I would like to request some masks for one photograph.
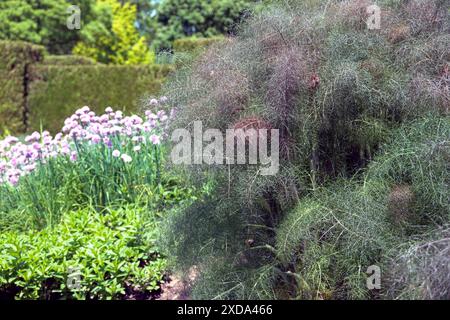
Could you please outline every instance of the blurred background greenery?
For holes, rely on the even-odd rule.
[[[45,127],[54,133],[58,131],[64,119],[80,106],[88,105],[98,112],[109,106],[129,112],[137,112],[140,99],[157,95],[168,74],[176,68],[174,55],[191,56],[211,43],[235,32],[236,26],[249,12],[263,2],[253,0],[56,0],[2,0],[0,7],[0,136],[8,130],[15,135]],[[67,11],[72,4],[80,8],[80,29],[69,30],[66,23],[73,12]]]

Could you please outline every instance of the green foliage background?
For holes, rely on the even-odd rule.
[[[149,49],[144,36],[139,35],[138,31],[135,25],[137,13],[137,7],[130,3],[124,3],[117,0],[96,0],[93,6],[93,11],[96,17],[81,28],[80,33],[80,40],[73,49],[73,53],[83,55],[92,58],[97,61],[105,63],[120,64],[148,64],[154,62],[154,53]]]
[[[67,9],[71,4],[75,4],[79,6],[82,12],[81,18],[82,24],[95,18],[92,15],[92,0],[42,0],[38,1],[32,0],[4,0],[0,2],[0,39],[11,40],[20,40],[43,45],[52,53],[68,53],[79,38],[79,31],[69,31],[66,26],[66,21],[68,16]]]
[[[211,1],[191,0],[162,0],[157,8],[155,32],[152,46],[160,49],[171,48],[173,41],[179,39],[192,36],[203,37],[209,37],[221,35],[233,32],[237,24],[239,23],[245,12],[249,10],[256,1],[250,0],[215,0]]]

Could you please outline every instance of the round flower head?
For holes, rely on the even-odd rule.
[[[19,180],[19,176],[15,175],[11,175],[10,177],[9,175],[8,181],[9,181],[11,185],[15,186],[17,185]]]
[[[122,154],[121,159],[126,163],[128,163],[132,161],[132,159],[129,155],[125,154]]]
[[[82,107],[80,110],[82,113],[89,113],[90,112],[90,108],[87,106]]]
[[[91,136],[91,139],[92,143],[96,144],[100,143],[101,139],[102,140],[100,136],[96,134],[95,134]]]
[[[159,145],[160,143],[160,136],[152,134],[150,137],[150,141],[155,145]]]
[[[72,151],[70,157],[70,161],[74,162],[77,161],[77,153],[74,151]]]
[[[122,111],[117,111],[115,114],[115,119],[118,120],[122,119],[123,115]]]
[[[112,156],[117,158],[120,157],[121,154],[119,150],[115,150],[112,152]]]

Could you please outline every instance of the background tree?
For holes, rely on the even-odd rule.
[[[75,1],[61,0],[2,0],[0,3],[0,39],[11,40],[22,40],[46,46],[50,53],[69,53],[74,45],[79,40],[80,32],[77,30],[68,30],[66,23],[68,15],[66,11],[71,4],[75,4],[79,6],[81,10],[82,25],[92,18],[91,11],[94,0],[79,0]]]
[[[148,48],[145,37],[140,36],[135,24],[137,11],[136,5],[129,3],[122,4],[117,0],[97,0],[93,10],[95,18],[86,25],[81,31],[81,41],[73,48],[73,53],[93,58],[97,61],[105,63],[122,64],[144,64],[154,62],[154,56]]]
[[[234,26],[241,18],[245,11],[249,9],[252,3],[257,2],[254,0],[213,0],[209,1],[197,0],[162,0],[157,9],[156,17],[157,21],[155,37],[153,44],[155,48],[163,49],[170,48],[173,41],[180,38],[192,36],[208,37],[232,32]]]
[[[135,24],[138,30],[141,35],[146,37],[148,43],[150,43],[157,29],[156,12],[160,0],[120,0],[124,3],[128,2],[137,6],[137,18]]]

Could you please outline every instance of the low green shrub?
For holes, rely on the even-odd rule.
[[[60,225],[37,232],[31,231],[26,233],[6,232],[0,234],[0,295],[4,298],[29,299],[108,299],[128,297],[138,294],[149,294],[159,289],[166,266],[165,261],[158,253],[155,243],[157,228],[156,222],[149,218],[145,211],[135,206],[117,210],[104,209],[101,213],[88,208],[74,212],[67,212]]]

